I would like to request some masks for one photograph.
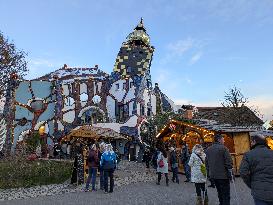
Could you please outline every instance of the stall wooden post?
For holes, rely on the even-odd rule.
[[[239,174],[239,169],[243,156],[246,152],[250,150],[250,139],[249,132],[241,132],[237,133],[233,133],[234,146],[235,154],[234,156],[233,154],[234,160],[234,166],[236,174]]]

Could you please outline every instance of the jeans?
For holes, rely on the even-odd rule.
[[[101,190],[104,189],[104,173],[102,169],[100,171],[100,188]]]
[[[187,180],[190,181],[191,174],[190,171],[190,166],[188,164],[189,160],[185,161],[187,162],[183,162],[183,164],[185,175]]]
[[[178,167],[173,168],[173,166],[171,169],[173,174],[172,176],[172,180],[174,183],[175,179],[177,183],[179,183],[178,172]]]
[[[254,197],[253,197],[255,204],[256,205],[273,205],[273,202],[268,202],[260,200]]]
[[[229,179],[214,179],[215,185],[218,193],[218,197],[220,204],[221,205],[230,205],[230,183]]]
[[[205,189],[205,183],[195,183],[196,192],[197,196],[201,196],[202,191],[205,195],[207,195],[207,191]]]
[[[90,183],[92,177],[92,190],[95,190],[96,177],[97,173],[97,168],[89,168],[89,173],[88,178],[86,184],[86,188],[88,191]]]
[[[108,177],[110,177],[110,192],[113,192],[114,183],[114,179],[113,176],[114,170],[112,169],[108,170],[104,170],[103,173],[104,171],[104,188],[105,192],[108,192]]]

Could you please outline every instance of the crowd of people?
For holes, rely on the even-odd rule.
[[[169,179],[168,175],[169,169],[169,164],[172,172],[172,181],[175,183],[179,183],[178,172],[178,165],[180,161],[183,166],[186,178],[185,182],[190,182],[194,183],[196,192],[196,205],[208,205],[209,201],[207,190],[208,187],[216,188],[220,205],[230,205],[231,197],[230,191],[232,182],[235,193],[235,200],[239,205],[238,196],[234,181],[233,161],[228,149],[224,144],[224,138],[221,134],[214,135],[214,143],[210,146],[206,147],[200,144],[196,144],[190,152],[187,144],[183,142],[180,153],[177,153],[175,147],[158,146],[152,157],[147,156],[151,153],[147,149],[144,154],[144,160],[146,163],[146,167],[149,168],[150,159],[156,169],[158,177],[156,184],[160,185],[162,174],[165,174],[166,186],[169,186]],[[256,205],[273,205],[273,151],[267,146],[266,139],[261,135],[254,135],[251,139],[251,150],[244,155],[240,168],[240,174],[243,180],[250,189]],[[210,185],[208,185],[207,181],[210,181]],[[167,154],[167,150],[169,151],[169,155]]]
[[[220,205],[230,205],[231,196],[230,191],[232,182],[235,189],[233,166],[233,162],[228,149],[224,144],[224,137],[218,134],[214,136],[214,142],[211,146],[205,147],[201,144],[196,144],[190,152],[188,145],[184,142],[178,153],[176,147],[172,146],[168,147],[163,144],[157,146],[156,150],[152,150],[147,147],[144,152],[143,159],[148,169],[151,165],[156,169],[157,177],[156,185],[160,185],[162,177],[164,174],[166,186],[169,186],[169,170],[171,170],[173,183],[180,183],[178,175],[179,162],[183,165],[186,179],[185,182],[190,182],[194,184],[196,192],[196,205],[208,205],[209,201],[209,197],[207,191],[208,187],[216,188]],[[250,189],[256,205],[273,205],[273,152],[267,145],[265,138],[260,135],[256,135],[251,138],[252,149],[244,155],[240,168],[240,174],[243,180]],[[96,180],[97,172],[100,171],[100,188],[106,193],[113,192],[114,184],[114,180],[113,176],[114,172],[117,167],[117,156],[114,151],[111,144],[102,143],[98,146],[94,143],[90,149],[88,158],[89,174],[86,184],[85,191],[89,191],[89,184],[92,183],[92,191],[96,191]],[[108,189],[108,178],[110,178],[110,189]],[[237,194],[235,199],[238,200]],[[210,185],[207,184],[210,180]]]

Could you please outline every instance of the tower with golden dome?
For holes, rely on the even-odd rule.
[[[146,29],[144,26],[143,19],[141,18],[140,22],[135,28],[127,37],[125,42],[123,42],[115,62],[114,68],[114,72],[119,73],[122,78],[128,78],[134,76],[143,76],[150,68],[154,51],[154,47],[150,43],[150,36],[146,33]]]

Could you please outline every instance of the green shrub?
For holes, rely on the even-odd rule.
[[[29,187],[39,185],[43,185],[63,183],[70,178],[72,171],[72,162],[58,161],[39,160],[35,161],[28,161],[22,158],[18,158],[10,160],[0,161],[0,189],[14,188],[23,187]]]

